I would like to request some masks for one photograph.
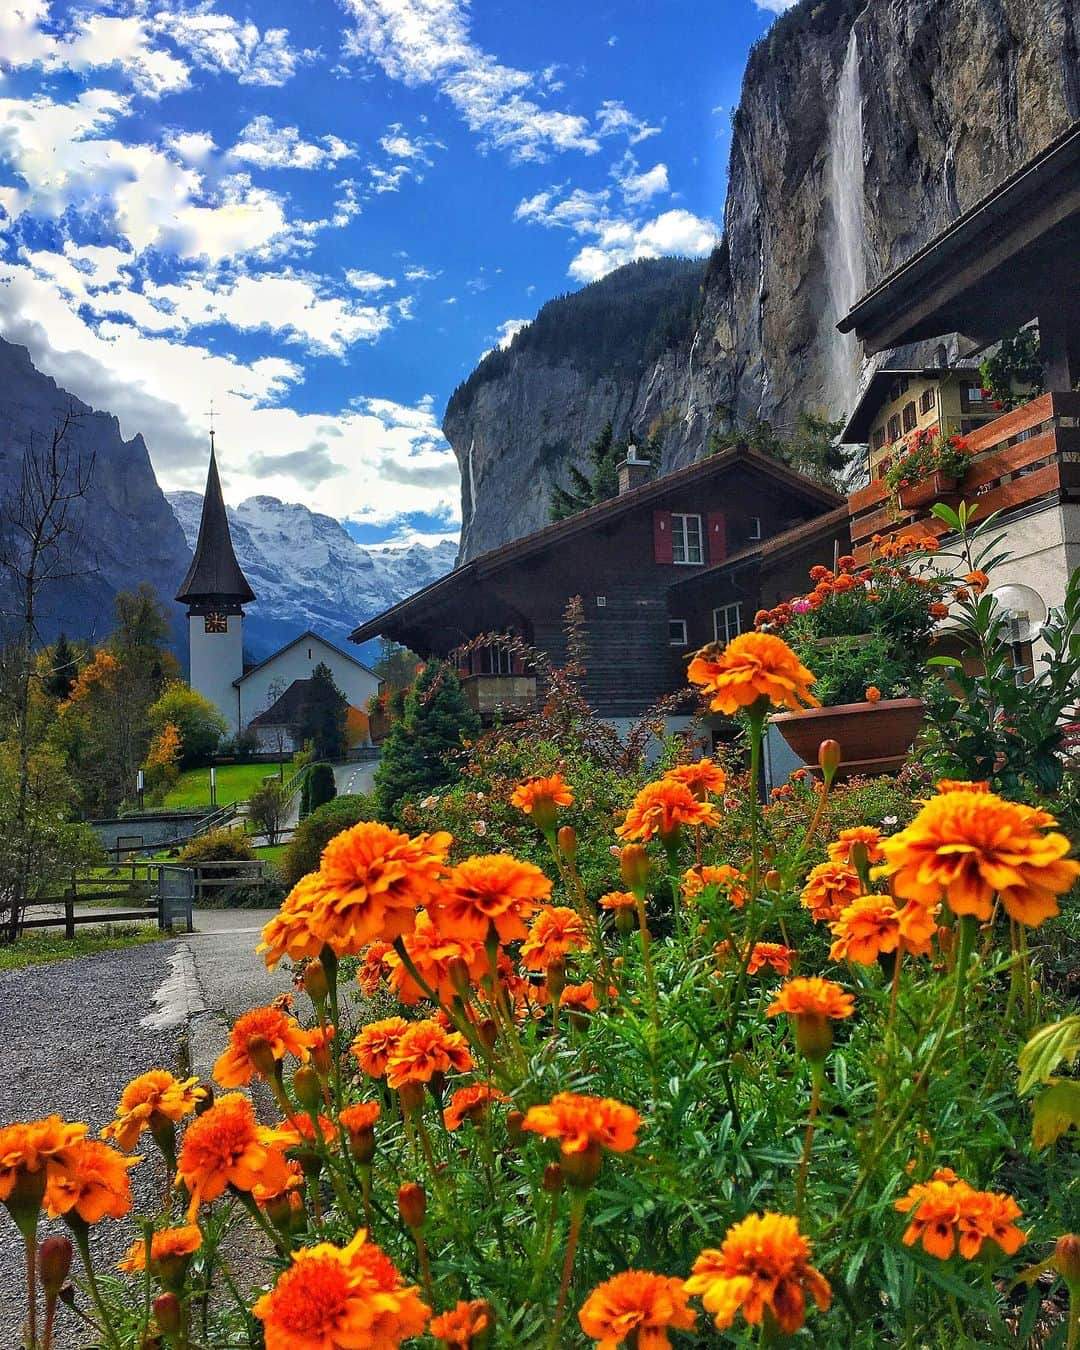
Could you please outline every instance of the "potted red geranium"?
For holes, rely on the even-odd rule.
[[[969,463],[969,451],[963,438],[955,435],[943,436],[938,428],[916,430],[891,459],[885,474],[885,482],[902,510],[913,511],[945,497],[954,492],[966,473]]]

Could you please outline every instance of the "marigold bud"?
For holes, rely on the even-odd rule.
[[[498,1030],[497,1025],[493,1019],[487,1018],[480,1022],[477,1029],[480,1039],[489,1051],[493,1050],[498,1038]]]
[[[835,739],[827,738],[820,743],[818,754],[818,761],[826,781],[831,781],[836,773],[842,758],[842,752],[840,744]]]
[[[315,1004],[324,1004],[329,994],[329,986],[326,972],[321,960],[315,958],[307,963],[303,972],[303,982],[305,990]]]
[[[283,1193],[267,1200],[263,1208],[271,1223],[277,1228],[283,1231],[287,1231],[292,1215],[292,1207],[288,1193]]]
[[[406,1182],[399,1188],[397,1196],[398,1209],[401,1219],[407,1227],[413,1230],[421,1228],[425,1220],[426,1208],[426,1195],[422,1186],[415,1182]]]
[[[637,844],[628,844],[623,847],[620,854],[620,872],[625,885],[637,895],[643,895],[648,882],[650,870],[650,861],[644,846]]]
[[[258,1074],[268,1080],[276,1076],[278,1069],[278,1062],[274,1056],[271,1044],[266,1038],[260,1035],[252,1035],[247,1042],[246,1049],[248,1058]]]
[[[575,857],[577,850],[577,837],[576,830],[571,826],[563,826],[558,830],[557,839],[559,848],[565,857],[572,861]]]
[[[565,965],[560,962],[554,962],[547,968],[547,987],[549,995],[553,1002],[557,1002],[565,986]]]
[[[595,1183],[600,1173],[602,1162],[602,1150],[599,1143],[594,1140],[589,1142],[583,1151],[576,1153],[563,1155],[562,1170],[567,1183],[576,1190],[587,1190]]]
[[[623,935],[627,935],[633,932],[636,926],[636,915],[634,910],[628,906],[620,906],[615,912],[615,925],[617,932]]]
[[[424,1086],[421,1082],[404,1082],[399,1089],[399,1096],[403,1111],[410,1114],[422,1106],[424,1099]]]
[[[39,1245],[38,1260],[41,1283],[46,1296],[56,1297],[66,1280],[71,1266],[73,1251],[72,1241],[65,1237],[49,1237]]]
[[[374,1128],[368,1127],[363,1129],[349,1132],[349,1138],[350,1150],[356,1162],[362,1166],[370,1166],[374,1158],[376,1147],[376,1140]]]
[[[468,965],[464,959],[459,956],[454,956],[448,964],[448,974],[452,988],[464,999],[468,996],[471,986],[471,978]]]
[[[542,1185],[545,1191],[555,1193],[561,1191],[564,1183],[564,1176],[562,1167],[557,1163],[550,1163],[544,1169]]]
[[[295,1072],[293,1078],[293,1089],[300,1104],[310,1113],[317,1114],[322,1101],[322,1089],[318,1074],[315,1069],[308,1065],[302,1065]]]
[[[765,873],[764,883],[767,890],[774,893],[779,892],[782,888],[783,881],[781,873],[776,869],[771,869]]]
[[[171,1335],[182,1331],[182,1320],[183,1312],[181,1302],[175,1293],[166,1292],[154,1299],[152,1306],[154,1318],[158,1328],[164,1335]]]
[[[508,1140],[513,1147],[521,1147],[525,1141],[525,1134],[522,1128],[524,1120],[524,1114],[517,1110],[512,1110],[507,1113],[506,1122]]]
[[[1054,1265],[1072,1292],[1075,1289],[1080,1289],[1080,1235],[1068,1233],[1059,1238],[1056,1244],[1053,1261]]]
[[[796,1044],[799,1051],[810,1062],[820,1062],[826,1058],[833,1044],[833,1029],[830,1019],[818,1013],[799,1013],[794,1015]]]

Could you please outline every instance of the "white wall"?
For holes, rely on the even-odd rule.
[[[309,679],[319,663],[329,666],[336,684],[351,705],[363,710],[370,696],[378,690],[377,678],[341,655],[331,646],[317,637],[306,637],[277,654],[245,678],[240,685],[240,719],[243,726],[269,706],[271,686],[276,685],[280,694],[296,679]]]
[[[217,706],[227,722],[230,735],[235,735],[240,726],[239,699],[232,682],[243,672],[243,614],[229,613],[227,617],[227,633],[206,633],[204,616],[200,614],[189,615],[190,673],[189,685]]]

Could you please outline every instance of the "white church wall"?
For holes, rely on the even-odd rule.
[[[227,722],[229,735],[235,735],[241,726],[238,693],[233,683],[243,669],[243,615],[231,612],[227,617],[227,632],[207,632],[205,615],[192,613],[189,618],[190,686],[217,706]]]
[[[240,723],[246,726],[251,719],[266,709],[294,680],[310,678],[316,666],[322,663],[329,667],[337,686],[352,706],[363,710],[371,695],[378,690],[378,680],[374,675],[337,652],[335,648],[316,636],[306,636],[277,653],[261,666],[249,673],[240,685]]]

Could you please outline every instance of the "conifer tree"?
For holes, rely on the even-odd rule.
[[[618,490],[617,464],[626,456],[627,443],[615,439],[612,424],[610,420],[589,448],[588,455],[593,470],[587,474],[574,465],[569,466],[570,488],[557,485],[553,489],[549,512],[552,521],[558,521],[616,495]]]
[[[316,758],[333,762],[341,759],[345,753],[346,737],[347,699],[334,682],[331,670],[325,663],[320,662],[315,667],[309,680],[297,729],[297,739],[303,742],[312,741]]]
[[[44,689],[49,696],[58,702],[66,700],[71,691],[78,674],[78,666],[75,653],[62,631],[49,655],[48,673],[43,681]]]
[[[402,716],[395,720],[384,743],[380,763],[375,776],[375,796],[379,814],[384,820],[394,819],[400,802],[405,798],[425,795],[452,782],[456,773],[449,754],[479,733],[479,720],[467,702],[455,672],[443,662],[428,662],[421,670],[406,698]]]

